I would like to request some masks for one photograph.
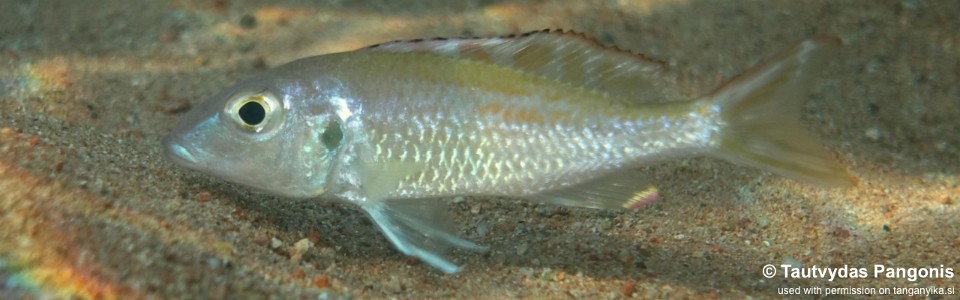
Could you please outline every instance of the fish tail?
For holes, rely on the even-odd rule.
[[[708,97],[718,107],[722,125],[717,146],[711,153],[726,160],[767,170],[789,177],[827,186],[851,186],[856,180],[816,141],[805,132],[799,122],[803,101],[807,94],[805,89],[833,52],[841,44],[839,39],[832,37],[820,37],[805,41],[796,47],[754,68],[720,87]]]

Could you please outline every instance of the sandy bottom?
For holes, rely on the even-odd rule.
[[[959,280],[943,273],[960,271],[960,120],[960,1],[713,1],[687,0],[582,2],[578,1],[332,1],[320,6],[311,1],[141,1],[2,1],[0,12],[0,298],[267,298],[359,297],[364,298],[776,298],[789,287],[864,288],[846,292],[907,293],[906,288],[935,287],[956,293]],[[467,268],[450,276],[397,253],[355,206],[319,201],[297,201],[261,195],[175,167],[162,158],[159,140],[184,111],[220,89],[259,71],[304,56],[347,50],[389,40],[439,36],[496,35],[544,28],[576,29],[606,42],[665,61],[682,80],[678,88],[689,94],[705,92],[761,60],[816,34],[838,35],[846,44],[812,90],[803,117],[804,126],[859,178],[856,188],[824,189],[710,158],[695,158],[654,165],[637,171],[660,187],[663,199],[638,211],[598,211],[540,206],[513,199],[469,199],[449,205],[463,235],[493,249],[485,255],[454,251],[452,257]],[[781,269],[769,280],[761,272],[765,264],[814,268],[865,268],[865,278],[785,278]],[[874,273],[875,265],[903,269],[900,277]],[[919,278],[909,278],[908,269],[921,270]]]

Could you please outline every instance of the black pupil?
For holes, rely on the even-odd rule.
[[[243,104],[239,110],[238,113],[241,120],[248,125],[255,126],[261,123],[265,118],[266,111],[261,103],[255,102],[248,102]]]

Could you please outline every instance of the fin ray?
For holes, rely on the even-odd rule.
[[[532,201],[572,207],[615,209],[629,209],[633,210],[656,200],[659,196],[656,187],[650,184],[637,180],[631,176],[625,176],[624,172],[619,172],[614,174],[555,190],[545,192],[529,197]]]
[[[416,257],[425,263],[448,273],[455,273],[462,268],[437,253],[445,253],[453,247],[476,252],[487,252],[487,247],[481,246],[460,237],[451,231],[453,224],[439,199],[404,199],[398,200],[376,201],[368,205],[362,205],[363,208],[378,226],[392,244],[403,254]]]
[[[772,171],[789,177],[828,186],[848,186],[855,182],[851,175],[824,150],[813,138],[806,134],[799,122],[803,97],[807,96],[804,90],[840,42],[837,38],[821,37],[803,42],[798,46],[754,68],[721,87],[710,96],[720,107],[721,121],[728,123],[721,132],[719,147],[714,150],[714,154],[727,160]]]
[[[365,180],[363,188],[367,198],[362,207],[397,250],[406,255],[417,257],[426,263],[447,273],[455,273],[461,268],[437,253],[445,253],[453,247],[476,252],[483,252],[488,249],[460,237],[453,232],[454,224],[450,218],[445,206],[438,198],[416,199],[389,199],[391,193],[406,177],[414,175],[422,169],[418,164],[407,162],[390,162],[376,163],[365,160],[360,167]]]
[[[370,46],[360,51],[407,52],[424,52],[457,59],[468,59],[495,64],[503,67],[538,75],[548,79],[608,94],[614,98],[630,103],[659,103],[683,99],[674,89],[673,81],[663,74],[664,63],[631,52],[609,47],[578,33],[559,30],[542,30],[522,34],[488,38],[467,38],[397,41]]]

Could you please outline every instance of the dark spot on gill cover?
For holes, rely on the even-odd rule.
[[[343,133],[339,122],[330,122],[323,132],[322,139],[323,144],[329,149],[334,149],[338,147],[343,137]]]

